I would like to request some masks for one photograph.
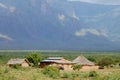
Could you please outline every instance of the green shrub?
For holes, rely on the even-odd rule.
[[[33,64],[33,66],[38,66],[38,64],[40,61],[41,59],[42,61],[42,55],[39,53],[34,52],[29,54],[25,57],[27,58],[29,62]]]
[[[110,65],[114,63],[112,59],[113,58],[107,57],[103,57],[98,63],[100,66],[104,66],[109,67]]]
[[[0,68],[0,76],[3,72],[3,71],[1,67]]]
[[[8,67],[7,69],[6,67],[4,70],[4,73],[8,73],[9,71]]]
[[[16,64],[11,66],[13,67],[11,68],[17,69],[21,69],[21,68],[20,64]]]
[[[73,71],[71,75],[72,79],[78,78],[77,77],[80,75],[78,73],[74,72]]]
[[[96,71],[90,71],[89,73],[89,77],[97,77],[98,75]]]
[[[62,78],[69,78],[70,75],[66,72],[65,71],[62,75]]]
[[[4,71],[3,67],[0,67],[0,75],[4,73]]]
[[[76,64],[72,66],[73,70],[78,70],[79,71],[82,67],[82,65],[81,65]]]
[[[93,62],[96,62],[96,59],[93,57],[89,56],[88,59],[89,60]]]
[[[49,76],[49,77],[56,78],[60,75],[60,71],[57,67],[53,66],[45,66],[47,67],[43,68],[42,73]]]
[[[5,67],[0,67],[0,75],[6,73],[10,72],[9,71],[9,69],[8,68],[4,66]]]
[[[80,77],[80,73],[77,71],[73,71],[71,72],[65,72],[62,74],[62,78],[68,78],[68,80],[70,79],[71,80],[77,80],[75,79]]]

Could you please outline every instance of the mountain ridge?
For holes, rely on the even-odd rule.
[[[120,44],[114,42],[108,38],[101,35],[94,35],[96,33],[97,34],[101,33],[99,31],[98,25],[102,25],[98,22],[96,24],[90,21],[92,20],[88,18],[81,18],[81,14],[83,16],[87,16],[96,15],[105,11],[106,10],[102,8],[106,8],[96,4],[95,5],[86,3],[76,2],[73,3],[66,0],[58,1],[60,0],[46,0],[42,1],[36,0],[32,0],[20,1],[12,2],[8,1],[2,1],[7,4],[5,5],[9,8],[8,9],[0,7],[0,34],[6,36],[12,40],[6,39],[2,36],[0,36],[1,49],[55,49],[59,50],[57,49],[63,50],[61,49],[76,50],[119,50],[119,48]],[[89,32],[95,33],[93,34],[89,33],[88,34],[84,36],[77,36],[74,34],[78,31],[82,30],[83,29],[90,30]],[[120,7],[118,6],[112,6],[108,7],[107,5],[106,9],[107,9],[106,13],[107,11],[115,9]],[[90,6],[95,8],[91,10],[87,10]],[[97,7],[97,5],[99,10],[100,8],[100,12],[96,12]],[[9,6],[12,6],[12,13],[10,10]],[[84,6],[86,7],[84,11],[82,11]],[[119,20],[115,20],[117,24]],[[109,34],[107,33],[103,33],[107,35]],[[87,19],[89,22],[86,23]],[[91,13],[93,11],[96,13]],[[36,1],[37,2],[32,2],[32,1]],[[80,4],[82,4],[82,8],[81,6]],[[91,14],[87,13],[90,12]],[[102,20],[99,21],[102,22]],[[8,6],[6,5],[9,4]]]

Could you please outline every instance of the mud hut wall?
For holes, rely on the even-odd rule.
[[[29,63],[25,61],[20,65],[23,67],[29,67]]]

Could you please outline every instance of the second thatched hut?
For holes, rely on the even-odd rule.
[[[81,55],[79,56],[75,59],[72,61],[77,64],[82,65],[82,70],[94,70],[99,68],[99,67],[96,63],[89,60],[85,57]]]

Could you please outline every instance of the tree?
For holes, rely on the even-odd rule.
[[[31,52],[33,53],[28,54],[26,57],[31,64],[32,62],[34,66],[38,66],[38,64],[40,61],[41,59],[42,61],[42,55],[41,54],[36,52]]]
[[[99,65],[103,67],[106,66],[108,68],[112,63],[113,65],[113,60],[109,57],[105,57],[101,59],[98,63]]]
[[[82,67],[82,65],[76,64],[72,66],[73,70],[78,70],[79,71]]]

